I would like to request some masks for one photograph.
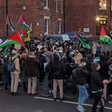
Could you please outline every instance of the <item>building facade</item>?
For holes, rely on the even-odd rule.
[[[111,25],[110,23],[111,23],[110,6],[111,8],[110,0],[66,0],[65,5],[66,9],[65,7],[65,30],[66,32],[73,31],[81,31],[87,33],[85,34],[99,35],[100,30],[101,26],[102,25],[106,25],[109,29]]]
[[[2,2],[0,2],[0,10],[1,8],[0,12],[2,16],[0,19],[0,30],[4,31],[4,34],[2,33],[3,36],[5,36],[5,33],[7,29],[5,23],[7,14],[13,22],[15,29],[19,31],[21,33],[24,28],[19,25],[18,22],[20,16],[21,16],[22,14],[26,21],[29,26],[31,25],[33,30],[31,34],[32,37],[37,37],[41,38],[46,34],[61,33],[65,32],[63,30],[63,14],[64,16],[63,9],[63,0],[2,0]],[[9,27],[8,29],[8,35],[12,34],[11,33],[11,31]]]
[[[10,36],[12,33],[10,28],[8,27],[7,29],[6,20],[6,16],[8,15],[12,21],[16,30],[18,30],[20,33],[25,29],[20,25],[18,23],[19,18],[22,14],[29,26],[31,25],[33,30],[31,34],[32,37],[37,37],[42,38],[44,35],[49,34],[61,33],[75,31],[81,31],[87,33],[85,34],[99,35],[101,25],[105,25],[109,28],[112,28],[111,25],[111,0],[1,0],[0,5],[0,33],[2,37]]]

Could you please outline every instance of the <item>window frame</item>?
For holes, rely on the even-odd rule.
[[[44,9],[49,9],[49,0],[44,0]]]
[[[44,28],[45,34],[48,34],[49,32],[49,19],[48,18],[44,18]]]

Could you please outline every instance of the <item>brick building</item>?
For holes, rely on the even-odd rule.
[[[5,37],[6,37],[6,33],[8,33],[9,36],[12,33],[9,27],[7,32],[7,27],[5,23],[6,19],[6,17],[7,13],[13,22],[15,29],[19,31],[21,33],[23,29],[23,27],[22,27],[17,23],[20,16],[23,15],[28,25],[32,24],[32,28],[33,30],[31,34],[32,37],[37,37],[41,38],[46,34],[51,33],[49,34],[56,33],[60,33],[72,31],[83,31],[88,34],[97,35],[99,34],[101,24],[105,24],[108,27],[110,27],[111,20],[110,11],[110,0],[1,0],[0,5],[0,32],[2,29],[2,36]],[[96,20],[97,17],[97,22]]]
[[[20,32],[22,32],[23,28],[19,25],[18,26],[18,21],[20,16],[23,15],[23,16],[28,24],[28,25],[32,24],[32,26],[33,32],[31,33],[32,37],[42,37],[46,34],[51,33],[62,33],[63,31],[63,0],[2,0],[2,2],[0,2],[0,12],[1,16],[0,21],[0,30],[2,30],[5,32],[1,34],[4,36],[5,36],[7,28],[6,27],[5,20],[6,22],[6,15],[8,14],[11,19],[13,22],[15,29],[19,31]],[[8,29],[8,35],[12,34],[11,33],[11,31],[9,27]]]
[[[111,19],[110,13],[110,9],[111,3],[110,5],[110,0],[66,0],[65,5],[66,9],[65,7],[65,30],[66,32],[73,31],[82,31],[88,34],[97,35],[99,34],[100,30],[100,26],[105,24],[109,29],[110,25],[110,17]],[[96,19],[97,17],[97,21]]]

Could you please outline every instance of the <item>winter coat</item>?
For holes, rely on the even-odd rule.
[[[14,74],[20,74],[20,63],[19,63],[19,58],[15,56],[12,57],[12,60],[14,60],[14,64],[15,64],[15,71],[14,72],[10,72]],[[15,60],[14,60],[15,59]]]
[[[94,91],[98,91],[102,89],[103,89],[103,82],[100,75],[98,71],[94,70],[92,70],[91,75],[91,90]]]
[[[4,70],[2,75],[3,83],[9,83],[11,81],[11,77],[10,73],[7,68],[8,66],[8,62],[6,62],[3,64]]]
[[[28,81],[26,72],[25,65],[25,59],[22,60],[21,70],[22,68],[21,73],[22,82],[27,82]]]
[[[61,79],[64,79],[65,72],[64,67],[62,62],[58,61],[59,62],[54,61],[53,63],[49,63],[46,67],[47,72],[50,78],[55,79],[59,79],[57,80]]]
[[[44,54],[40,54],[39,57],[40,64],[39,71],[40,69],[40,74],[45,74],[44,71],[44,63],[46,63],[47,62],[46,58]]]
[[[71,76],[72,74],[72,68],[70,64],[71,63],[66,62],[68,61],[63,61],[63,65],[65,69],[65,75],[67,76]]]
[[[109,79],[108,70],[109,66],[107,62],[103,60],[101,60],[100,63],[100,75],[103,80],[105,79]]]
[[[85,67],[83,67],[79,66],[77,69],[78,76],[78,80],[77,85],[84,85],[86,82],[86,78],[89,74],[89,73]]]
[[[25,59],[24,64],[27,76],[30,77],[37,77],[38,79],[39,75],[38,62],[34,59],[36,58],[31,57],[27,57],[29,58]]]

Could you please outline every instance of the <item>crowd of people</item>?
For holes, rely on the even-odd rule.
[[[6,57],[3,57],[4,49],[1,50],[0,69],[0,78],[3,83],[5,90],[10,90],[11,94],[11,95],[15,96],[19,95],[18,88],[19,83],[21,80],[23,91],[27,92],[28,95],[34,95],[38,94],[37,91],[37,86],[40,86],[41,86],[44,79],[46,72],[49,77],[50,78],[48,79],[53,81],[53,97],[55,102],[57,99],[57,88],[59,85],[60,95],[60,101],[64,101],[63,85],[63,81],[65,77],[69,77],[73,75],[73,70],[77,68],[77,72],[78,76],[76,84],[77,84],[79,91],[78,103],[77,110],[80,112],[84,112],[85,110],[83,106],[83,105],[90,95],[94,100],[92,111],[92,112],[96,112],[96,107],[97,109],[98,102],[101,102],[101,107],[99,112],[104,112],[104,104],[105,100],[107,97],[105,93],[107,93],[104,91],[108,91],[109,96],[112,96],[111,72],[112,56],[112,52],[108,51],[109,52],[101,52],[101,48],[100,43],[98,43],[92,42],[91,49],[86,49],[77,45],[73,45],[73,44],[72,40],[68,41],[58,42],[60,41],[53,42],[52,38],[47,42],[40,42],[39,40],[35,39],[30,42],[25,44],[25,47],[20,47],[22,48],[18,50],[13,47],[11,50],[7,48],[8,54]],[[15,70],[10,72],[7,68],[10,61],[13,61],[15,66]],[[109,89],[107,89],[108,84],[109,85]],[[87,89],[87,88],[89,87],[89,93]],[[39,85],[37,83],[39,80]]]

